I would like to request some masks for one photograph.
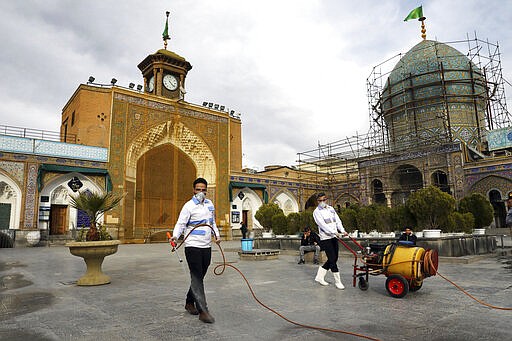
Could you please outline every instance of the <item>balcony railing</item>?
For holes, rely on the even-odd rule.
[[[34,129],[18,127],[10,126],[0,125],[0,135],[3,135],[36,139],[61,142],[72,143],[76,143],[77,136],[73,134],[67,134],[65,135],[59,132],[50,131]]]

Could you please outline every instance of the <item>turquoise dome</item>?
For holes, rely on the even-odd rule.
[[[435,144],[460,141],[472,145],[480,144],[485,128],[485,112],[487,100],[487,94],[484,77],[478,67],[463,54],[451,46],[431,40],[423,40],[407,52],[395,66],[390,74],[381,94],[381,109],[387,126],[391,147],[396,150],[418,145]]]

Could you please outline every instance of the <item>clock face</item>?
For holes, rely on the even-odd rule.
[[[154,88],[154,85],[155,81],[154,83],[155,80],[153,75],[149,80],[148,85],[148,90],[149,92],[153,92]]]
[[[166,74],[163,79],[163,85],[169,90],[173,91],[177,89],[178,87],[178,80],[175,76],[170,74]]]

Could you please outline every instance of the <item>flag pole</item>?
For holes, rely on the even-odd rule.
[[[166,22],[164,31],[162,35],[163,37],[164,45],[164,49],[167,49],[167,40],[171,39],[170,38],[168,34],[168,19],[170,12],[168,11],[166,11]]]
[[[422,40],[426,40],[426,30],[424,22],[426,19],[427,18],[422,16],[417,20],[421,21],[421,31],[422,35],[420,36],[424,39]]]

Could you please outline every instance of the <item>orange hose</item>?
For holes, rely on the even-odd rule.
[[[222,275],[224,272],[226,267],[229,267],[233,269],[238,272],[245,282],[252,296],[256,302],[266,309],[288,322],[294,325],[304,328],[324,331],[343,334],[350,335],[361,338],[376,341],[380,341],[380,339],[352,332],[341,330],[309,325],[299,323],[287,318],[275,310],[269,307],[259,300],[255,294],[249,282],[243,273],[236,267],[226,262],[224,253],[222,247],[217,243],[222,256],[222,263],[217,265],[213,270],[215,275]],[[198,227],[203,226],[209,226],[213,230],[211,226],[207,224],[198,224],[185,236],[183,240],[175,249],[176,251],[183,244],[193,230]],[[222,270],[218,271],[219,267]]]
[[[472,299],[481,304],[488,307],[493,309],[510,311],[512,308],[495,306],[478,299],[469,293],[461,287],[437,271],[437,266],[436,268],[433,261],[431,258],[431,253],[429,253],[425,255],[426,261],[425,261],[431,269],[435,269],[435,273],[448,282],[454,286],[463,293]]]

